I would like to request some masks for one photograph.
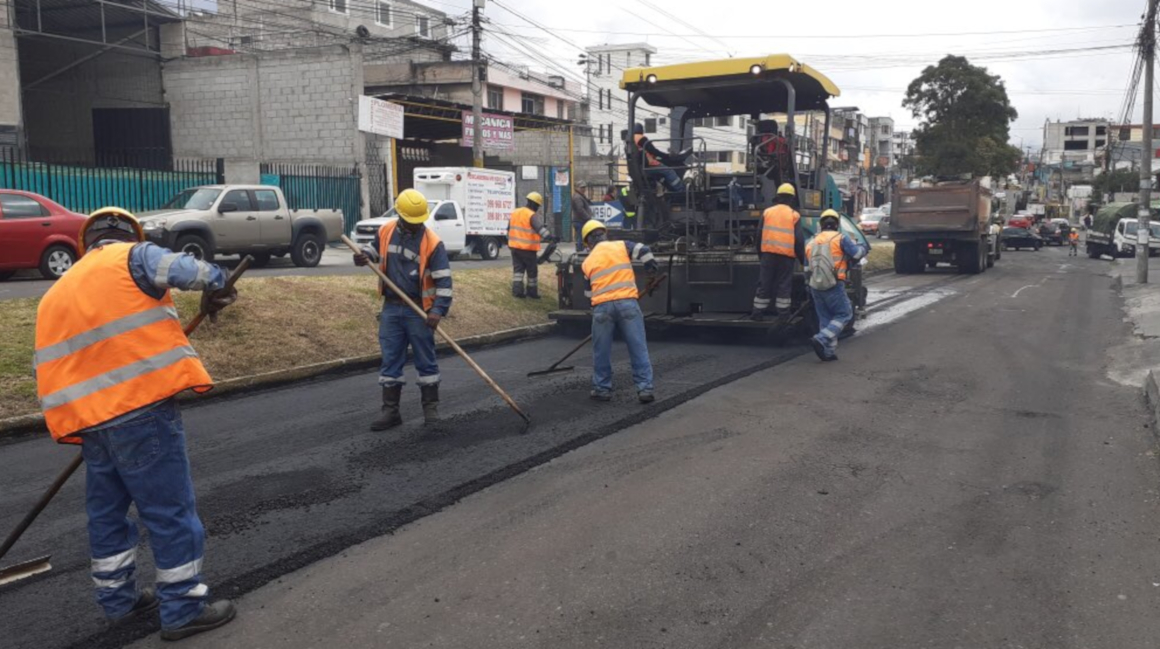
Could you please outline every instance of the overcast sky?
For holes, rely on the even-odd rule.
[[[1146,0],[977,0],[967,3],[947,3],[928,0],[830,0],[810,2],[735,0],[587,0],[580,2],[524,0],[488,0],[485,12],[493,30],[509,35],[485,38],[485,49],[493,55],[544,70],[548,66],[502,41],[516,33],[521,42],[567,69],[582,72],[575,62],[580,47],[607,43],[648,42],[659,49],[658,62],[667,63],[786,52],[830,75],[843,92],[833,105],[856,106],[872,116],[890,115],[903,131],[913,126],[916,120],[900,106],[905,87],[927,65],[950,53],[964,56],[1003,78],[1020,117],[1012,127],[1012,145],[1041,146],[1043,121],[1081,117],[1118,118],[1135,54],[1130,50]],[[470,0],[419,0],[456,17],[470,8]],[[504,9],[505,5],[550,29],[551,36]],[[1139,123],[1141,110],[1137,101],[1132,120]]]

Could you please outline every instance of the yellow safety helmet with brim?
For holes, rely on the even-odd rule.
[[[138,242],[145,241],[145,235],[142,227],[136,217],[131,213],[121,208],[111,206],[98,209],[91,213],[81,227],[78,237],[78,257],[83,256],[91,245],[99,241],[100,234],[114,231],[134,235]],[[93,241],[89,241],[90,235]]]
[[[593,219],[586,222],[582,229],[581,236],[582,234],[582,242],[586,244],[588,236],[592,233],[598,230],[607,230],[606,226],[603,222]]]
[[[400,193],[395,202],[395,209],[401,219],[412,224],[422,224],[430,217],[428,202],[424,195],[415,189],[407,189]]]
[[[526,197],[527,200],[534,203],[539,206],[543,206],[543,199],[542,195],[538,192],[530,192]]]
[[[796,196],[796,190],[794,186],[790,183],[783,183],[778,187],[777,194],[780,195],[785,195]]]
[[[820,215],[819,220],[819,227],[821,223],[827,219],[832,219],[840,225],[840,214],[836,210],[832,209],[827,209]]]

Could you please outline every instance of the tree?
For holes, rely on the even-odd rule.
[[[1129,169],[1117,169],[1096,176],[1093,183],[1093,193],[1101,202],[1108,193],[1133,192],[1139,188],[1139,172]]]
[[[915,130],[916,170],[919,175],[952,176],[965,174],[1000,177],[1013,173],[1018,167],[1023,152],[1008,144],[1010,123],[1018,116],[1011,104],[1000,76],[989,74],[985,68],[973,65],[964,57],[947,55],[938,64],[926,67],[921,75],[910,83],[903,103],[921,123]]]

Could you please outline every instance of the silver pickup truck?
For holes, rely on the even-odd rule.
[[[282,257],[289,254],[294,264],[300,267],[313,267],[319,265],[326,242],[338,238],[343,232],[343,216],[341,210],[289,210],[284,196],[278,187],[258,185],[211,185],[188,188],[177,195],[161,210],[138,214],[148,240],[175,251],[191,253],[197,258],[212,261],[216,255],[249,254],[253,256],[255,266],[265,266],[272,256]]]

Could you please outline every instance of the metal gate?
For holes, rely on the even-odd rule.
[[[366,134],[366,166],[369,207],[369,213],[372,218],[383,215],[391,206],[391,194],[390,181],[386,159],[389,155],[390,140],[370,134]]]

